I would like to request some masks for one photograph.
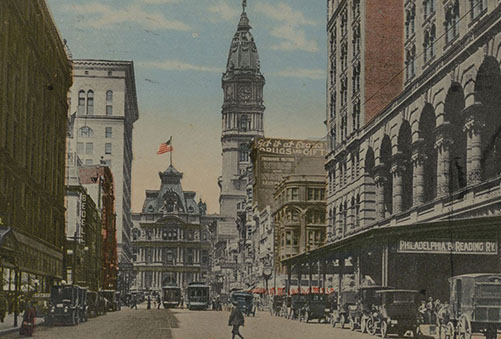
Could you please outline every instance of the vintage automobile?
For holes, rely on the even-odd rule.
[[[85,322],[88,320],[87,307],[87,292],[88,294],[87,288],[79,287],[78,287],[78,312],[79,322]]]
[[[162,287],[162,296],[163,304],[164,308],[174,308],[179,306],[181,299],[181,289],[179,286],[175,285],[166,285]]]
[[[337,304],[337,308],[334,309],[332,315],[332,320],[331,322],[334,328],[338,323],[341,328],[343,328],[349,323],[349,308],[356,305],[357,297],[357,292],[353,290],[349,291],[342,291],[339,296],[339,301]]]
[[[107,312],[112,312],[117,311],[120,309],[120,305],[119,307],[120,302],[118,297],[116,291],[112,290],[102,290],[101,292],[104,298],[106,299],[105,306]]]
[[[501,328],[501,274],[497,273],[480,273],[455,276],[449,279],[450,285],[450,309],[449,320],[445,329],[439,334],[443,338],[459,338],[470,339],[473,333],[479,333],[484,335],[488,339],[493,339],[497,338],[497,333]]]
[[[375,306],[380,304],[380,299],[381,295],[376,293],[378,291],[392,288],[376,285],[360,287],[357,291],[356,304],[348,306],[349,312],[349,328],[352,330],[360,329],[365,334],[368,330],[367,325],[367,321],[374,310]]]
[[[374,309],[366,321],[366,327],[368,332],[372,335],[379,333],[382,338],[386,338],[389,333],[397,334],[399,338],[403,337],[408,331],[412,331],[413,335],[416,336],[419,324],[418,317],[418,306],[416,300],[419,292],[414,290],[394,289],[389,290],[380,290],[375,292],[379,303],[374,305]]]
[[[288,317],[290,319],[295,319],[300,320],[299,316],[302,309],[305,303],[306,298],[306,294],[293,294],[291,297],[291,302],[290,311]]]
[[[311,293],[305,295],[303,307],[300,310],[299,320],[301,321],[308,322],[316,318],[319,322],[323,320],[325,321],[327,313],[326,310],[328,306],[327,301],[327,295],[318,293]]]
[[[235,291],[231,293],[231,298],[232,302],[236,302],[237,306],[243,314],[247,315],[248,316],[252,315],[255,316],[254,298],[252,294],[252,293],[241,291]]]
[[[274,295],[272,299],[272,306],[270,309],[271,316],[272,315],[276,316],[280,315],[281,310],[285,300],[285,296],[278,295]]]
[[[94,291],[88,291],[87,294],[87,314],[89,318],[94,317],[101,315],[101,312],[99,311],[98,304],[98,293]]]
[[[66,324],[77,325],[79,322],[79,287],[75,285],[57,285],[51,287],[51,292],[49,305],[49,312],[46,320],[49,325],[54,324]]]
[[[209,286],[202,283],[193,282],[188,284],[188,286],[186,289],[186,304],[189,310],[196,310],[194,309],[203,310],[207,310],[209,305]]]
[[[105,296],[104,295],[102,290],[99,290],[98,292],[97,305],[98,310],[101,315],[106,314],[109,307],[108,304],[109,303]]]

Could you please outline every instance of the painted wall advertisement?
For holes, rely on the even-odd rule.
[[[467,254],[490,255],[498,255],[498,245],[497,241],[487,240],[455,240],[451,241],[437,240],[421,240],[417,241],[413,240],[399,240],[397,250],[398,253],[440,254]]]

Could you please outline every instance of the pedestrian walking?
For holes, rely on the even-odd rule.
[[[150,295],[148,295],[147,302],[147,309],[151,309],[151,299]]]
[[[161,300],[160,295],[157,295],[156,297],[157,305],[157,309],[160,309],[161,304]]]
[[[20,330],[19,334],[21,335],[25,335],[30,337],[33,335],[35,327],[36,310],[32,303],[28,302],[26,305]]]
[[[130,303],[130,308],[132,309],[136,309],[137,311],[137,301],[135,296],[132,296]]]
[[[244,317],[242,313],[237,306],[237,302],[235,300],[233,303],[233,308],[231,312],[228,324],[228,326],[233,326],[232,331],[232,339],[235,339],[235,335],[243,339],[243,336],[240,334],[239,329],[240,326],[244,326]]]

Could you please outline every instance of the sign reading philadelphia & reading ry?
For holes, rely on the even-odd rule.
[[[447,241],[437,240],[425,240],[421,241],[407,240],[399,240],[397,251],[398,253],[445,254],[467,254],[490,255],[498,255],[498,245],[496,241],[480,240],[471,240],[466,241],[462,240]]]

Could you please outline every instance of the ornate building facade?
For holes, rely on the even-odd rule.
[[[181,287],[186,287],[188,283],[196,281],[207,282],[210,263],[210,257],[211,243],[209,226],[213,221],[211,217],[206,215],[206,207],[205,203],[195,201],[196,192],[183,191],[181,184],[182,174],[171,165],[166,171],[159,173],[161,185],[159,190],[146,191],[146,197],[143,207],[142,212],[133,214],[134,227],[132,231],[132,241],[134,257],[134,270],[137,274],[132,288],[140,290],[161,290],[162,286],[169,284],[176,284]]]
[[[9,262],[2,256],[1,267],[5,290],[12,290],[22,284],[30,291],[49,292],[53,282],[63,279],[63,251],[65,243],[64,216],[65,141],[67,118],[67,95],[71,82],[72,65],[45,1],[8,1],[0,1],[0,198],[0,227],[10,229],[17,243],[14,255],[15,259]]]
[[[501,6],[499,1],[428,0],[424,1],[406,1],[401,13],[405,18],[405,26],[398,33],[405,37],[398,49],[405,64],[400,71],[404,78],[404,89],[395,97],[359,131],[342,139],[341,145],[331,145],[327,161],[328,177],[328,219],[331,243],[311,253],[309,259],[303,256],[284,261],[289,268],[302,265],[325,268],[324,272],[337,272],[342,280],[343,272],[355,274],[357,284],[362,283],[365,277],[384,285],[421,290],[430,296],[448,299],[448,277],[464,273],[499,271],[499,223],[501,219],[500,135],[501,119],[498,112],[501,83],[500,55],[501,37]],[[336,11],[336,5],[342,6],[348,2],[329,1]],[[345,262],[351,262],[351,267],[346,267]]]

